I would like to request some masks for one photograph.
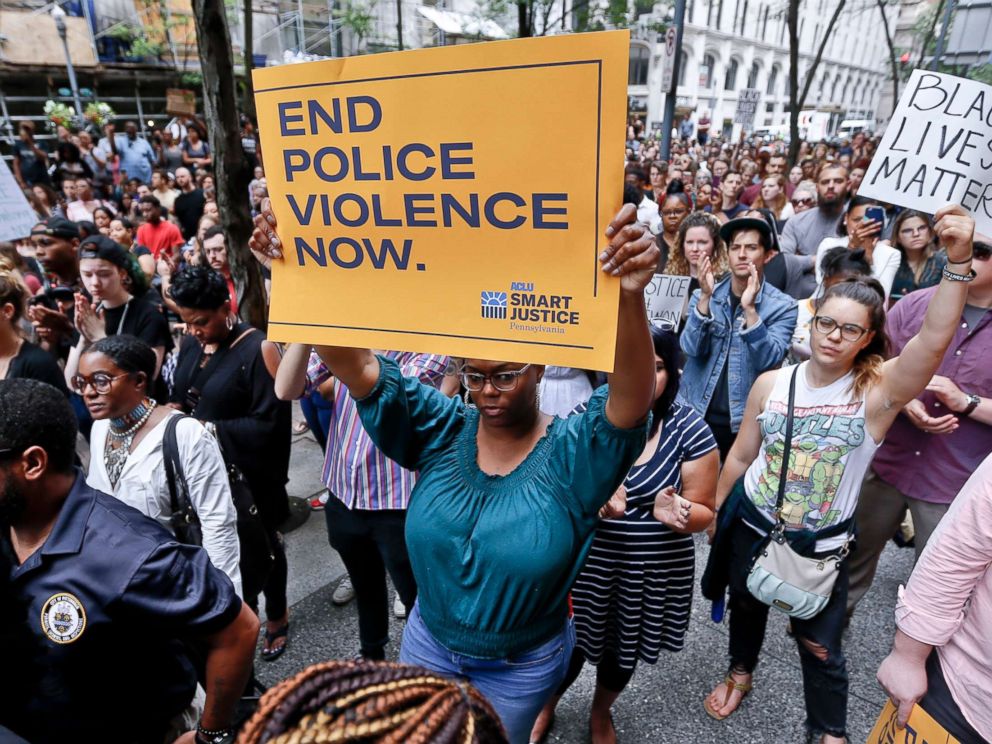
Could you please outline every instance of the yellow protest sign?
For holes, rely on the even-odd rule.
[[[415,50],[253,70],[253,76],[267,181],[286,257],[274,265],[269,334],[273,340],[445,353],[456,356],[613,370],[619,282],[600,271],[598,257],[606,242],[602,234],[621,203],[629,32],[620,31]]]
[[[897,709],[890,700],[886,704],[867,740],[867,744],[959,744],[957,739],[949,735],[947,731],[919,706],[915,706],[905,728],[899,729],[896,724],[897,718]]]

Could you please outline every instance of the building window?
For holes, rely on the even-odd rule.
[[[678,82],[678,86],[686,86],[686,78],[689,61],[688,53],[683,49],[680,53],[679,73]]]
[[[719,0],[718,5],[716,23],[716,29],[720,30],[722,26],[723,0]]]
[[[747,88],[757,88],[757,83],[760,70],[758,63],[754,62],[750,69],[747,82]]]
[[[699,79],[700,85],[703,89],[711,89],[713,85],[715,62],[715,57],[711,54],[706,54],[703,59],[703,64],[700,70],[700,75]]]
[[[761,37],[762,41],[766,41],[766,37],[768,21],[769,17],[769,6],[765,5],[763,9],[763,15],[761,31]]]
[[[628,81],[628,85],[647,85],[650,52],[648,48],[639,44],[630,46],[630,51]]]
[[[736,90],[737,85],[738,63],[736,59],[731,58],[726,70],[724,84],[724,90],[731,91]]]
[[[766,93],[773,96],[777,94],[777,89],[778,77],[780,69],[778,65],[776,64],[772,66],[768,79],[766,89]]]

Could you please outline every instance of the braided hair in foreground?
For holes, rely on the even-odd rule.
[[[246,723],[239,736],[239,744],[304,744],[308,742],[361,742],[371,744],[506,744],[507,739],[497,715],[488,701],[468,683],[454,681],[419,667],[360,659],[356,661],[331,661],[313,665],[273,687],[263,696],[253,717]]]

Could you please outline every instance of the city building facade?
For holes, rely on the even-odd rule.
[[[688,0],[676,102],[677,121],[693,113],[695,122],[705,114],[711,121],[711,132],[737,137],[740,128],[733,123],[739,92],[747,87],[759,90],[761,98],[754,121],[754,130],[766,130],[772,135],[786,135],[789,123],[789,97],[788,92],[789,44],[785,3],[781,0]],[[888,59],[884,31],[874,2],[846,7],[839,18],[825,49],[800,119],[809,136],[814,138],[835,134],[845,120],[875,121],[886,78]],[[632,112],[640,112],[654,129],[660,128],[665,95],[661,86],[664,42],[661,34],[637,29],[632,40],[629,95]],[[836,5],[832,0],[803,0],[800,9],[800,90]]]

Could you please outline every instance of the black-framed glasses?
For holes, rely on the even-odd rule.
[[[491,383],[496,390],[502,392],[510,392],[516,388],[520,377],[530,368],[532,364],[527,364],[518,370],[497,372],[489,375],[478,372],[459,371],[459,375],[462,383],[470,392],[480,392],[485,386],[487,381]]]
[[[11,447],[6,448],[0,448],[0,459],[6,458],[19,455],[23,452],[23,448]]]
[[[831,317],[827,316],[816,315],[813,319],[813,327],[820,333],[825,336],[831,335],[835,330],[840,329],[841,338],[846,341],[851,342],[857,342],[870,330],[856,324],[850,323],[841,324]]]
[[[815,201],[811,198],[796,198],[791,200],[791,203],[795,206],[803,206],[812,205]]]
[[[123,373],[119,375],[111,375],[99,372],[88,377],[78,374],[74,375],[71,379],[72,386],[75,392],[81,395],[84,393],[87,386],[92,386],[96,393],[101,394],[105,394],[109,392],[115,379],[126,377],[128,373]]]
[[[992,258],[992,244],[980,241],[973,243],[973,259],[980,261],[986,261]]]

